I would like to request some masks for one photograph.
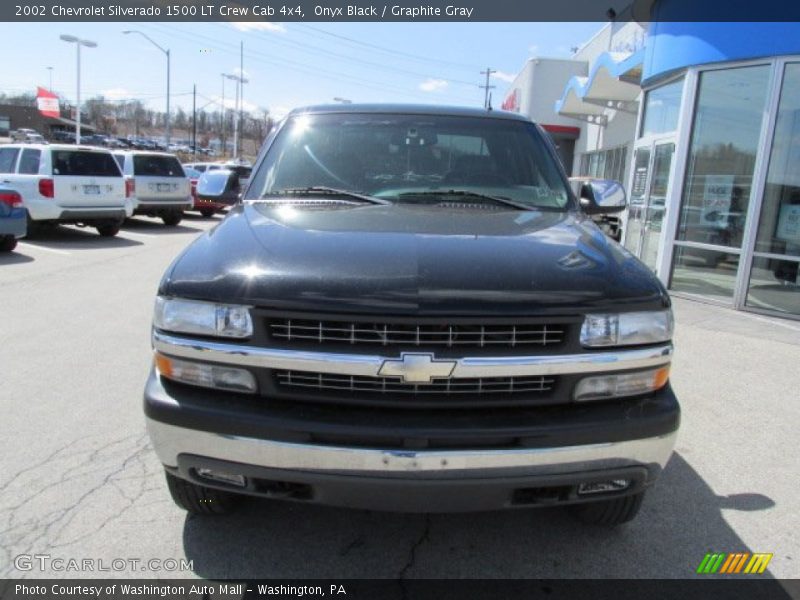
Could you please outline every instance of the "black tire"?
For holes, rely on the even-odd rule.
[[[10,252],[14,250],[17,245],[17,239],[12,235],[5,236],[0,236],[0,252]]]
[[[241,502],[241,497],[235,494],[198,485],[175,476],[165,471],[168,488],[172,498],[177,506],[193,514],[210,515],[217,515],[229,513]]]
[[[205,218],[210,218],[214,215],[216,211],[213,209],[202,209],[201,211],[200,209],[200,214]]]
[[[166,211],[161,214],[161,218],[164,224],[168,226],[177,226],[181,221],[183,217],[183,212],[180,210],[174,210],[172,211]]]
[[[582,522],[595,525],[614,526],[628,522],[635,518],[639,511],[644,497],[644,491],[639,493],[623,497],[570,506],[571,513]]]
[[[96,225],[96,228],[100,236],[105,237],[114,237],[119,233],[120,229],[120,223],[105,223]]]

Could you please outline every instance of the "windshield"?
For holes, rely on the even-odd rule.
[[[394,201],[420,201],[446,197],[454,191],[508,199],[530,208],[566,209],[569,199],[565,181],[539,132],[531,122],[493,118],[415,115],[367,114],[321,114],[295,116],[286,123],[254,175],[245,199],[256,199],[285,190],[324,186]]]

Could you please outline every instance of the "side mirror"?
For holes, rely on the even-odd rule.
[[[625,190],[621,184],[612,180],[581,178],[569,179],[577,189],[580,204],[585,214],[609,214],[621,212],[627,206]]]
[[[208,170],[198,179],[196,191],[198,199],[215,202],[221,204],[231,205],[235,204],[239,201],[241,192],[240,176],[234,171],[226,169],[217,169],[215,170]]]

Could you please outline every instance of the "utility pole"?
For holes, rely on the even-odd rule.
[[[196,113],[196,83],[193,86],[193,109],[192,128],[193,126],[192,138],[193,160],[196,160],[197,152],[196,136],[197,132]]]
[[[479,73],[486,76],[486,81],[485,85],[477,86],[485,90],[484,108],[489,108],[489,90],[495,88],[495,86],[490,84],[490,78],[492,74],[498,72],[488,67],[487,67],[486,71],[482,71]]]
[[[222,73],[221,75],[222,79],[222,83],[221,120],[221,131],[220,135],[221,143],[221,154],[223,158],[226,154],[225,124],[225,84],[226,74]]]
[[[240,102],[239,113],[239,123],[240,139],[239,144],[243,146],[244,131],[243,124],[244,85],[245,79],[244,80],[243,57],[243,41],[240,41],[240,70],[239,74],[241,82]],[[239,148],[237,147],[236,157],[240,156]]]

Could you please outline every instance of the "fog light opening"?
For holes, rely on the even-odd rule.
[[[617,480],[594,482],[588,482],[580,484],[577,491],[579,496],[608,493],[613,492],[619,492],[627,489],[631,486],[632,482],[626,479],[619,479]]]
[[[223,483],[240,487],[246,487],[247,480],[243,475],[230,473],[204,468],[200,468],[195,471],[198,477],[204,479],[220,483]]]

